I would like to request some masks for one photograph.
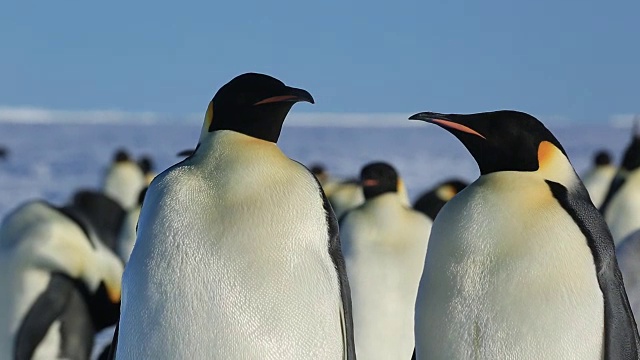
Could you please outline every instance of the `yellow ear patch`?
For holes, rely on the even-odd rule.
[[[213,117],[213,99],[209,104],[209,105],[206,112],[205,119],[204,128],[207,132],[211,125]]]
[[[552,161],[556,153],[561,151],[557,147],[550,142],[546,141],[542,141],[539,145],[538,152],[538,160],[539,168],[547,168]]]
[[[437,196],[441,199],[445,201],[448,201],[452,199],[457,193],[456,189],[453,186],[449,185],[446,185],[439,187],[436,191]]]
[[[550,142],[546,141],[542,141],[539,145],[537,154],[539,167],[536,173],[540,174],[545,179],[557,182],[569,187],[577,178],[569,160],[559,148]]]

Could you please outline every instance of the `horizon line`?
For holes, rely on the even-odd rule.
[[[202,124],[204,114],[189,113],[177,114],[148,111],[127,111],[112,109],[78,110],[61,110],[30,106],[12,106],[0,105],[0,123],[37,124],[134,124],[140,125],[181,123],[188,124]],[[286,125],[292,127],[412,127],[418,123],[407,119],[413,113],[393,112],[368,113],[364,112],[291,112]],[[548,126],[568,126],[581,124],[598,125],[608,125],[618,128],[629,128],[636,122],[640,121],[640,117],[636,114],[611,114],[606,121],[599,122],[589,121],[580,121],[557,115],[534,115]]]

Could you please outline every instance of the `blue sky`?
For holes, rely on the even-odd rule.
[[[296,112],[412,113],[423,110],[466,113],[506,108],[581,121],[604,121],[614,114],[640,113],[638,90],[640,82],[640,1],[550,0],[523,1],[507,0],[464,1],[249,1],[120,1],[98,2],[63,1],[37,2],[10,0],[0,4],[0,106],[28,106],[64,110],[110,109],[181,114],[203,112],[216,90],[234,76],[247,71],[266,72],[290,85],[308,89],[316,99],[316,105],[297,105]]]

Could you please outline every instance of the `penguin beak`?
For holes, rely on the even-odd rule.
[[[193,149],[186,149],[188,150],[184,150],[176,154],[178,155],[175,156],[182,157],[187,157],[193,155],[193,153],[196,151]]]
[[[302,101],[308,102],[312,104],[316,104],[311,94],[305,90],[291,87],[285,87],[285,94],[270,97],[257,102],[253,104],[254,106],[266,104],[270,103],[285,102],[292,102],[294,103]]]
[[[486,137],[475,130],[464,124],[458,119],[455,122],[452,115],[448,115],[430,112],[423,112],[412,115],[408,120],[419,120],[435,124],[449,131],[455,130],[477,136],[481,138],[486,140]]]

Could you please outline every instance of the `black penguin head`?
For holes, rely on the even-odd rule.
[[[602,166],[611,164],[611,156],[609,152],[605,150],[599,150],[594,156],[593,161],[596,166]]]
[[[514,111],[503,110],[499,111],[464,115],[458,114],[443,114],[428,112],[419,113],[408,118],[414,120],[421,120],[439,125],[450,132],[462,142],[474,158],[478,164],[482,175],[500,171],[537,171],[544,160],[555,146],[566,157],[566,153],[560,143],[544,125],[534,117],[525,113]]]
[[[310,93],[304,90],[287,86],[279,80],[267,75],[254,73],[247,73],[238,76],[220,88],[211,101],[207,110],[203,132],[212,132],[218,130],[231,130],[260,139],[272,142],[277,142],[285,118],[292,107],[296,102],[305,101],[313,104],[314,100]]]
[[[143,156],[138,160],[138,164],[143,173],[147,174],[148,173],[152,171],[153,171],[154,165],[153,167],[153,162],[149,156]]]
[[[382,162],[373,162],[375,163],[370,163],[364,166],[361,171],[360,181],[363,191],[365,199],[370,199],[388,192],[397,192],[398,188],[398,175],[395,169],[389,164]]]
[[[632,171],[640,167],[640,135],[634,134],[631,142],[626,149],[622,160],[621,167],[622,168],[628,171]]]
[[[113,162],[125,162],[130,160],[130,156],[128,152],[123,148],[118,148],[114,154],[113,158]]]

